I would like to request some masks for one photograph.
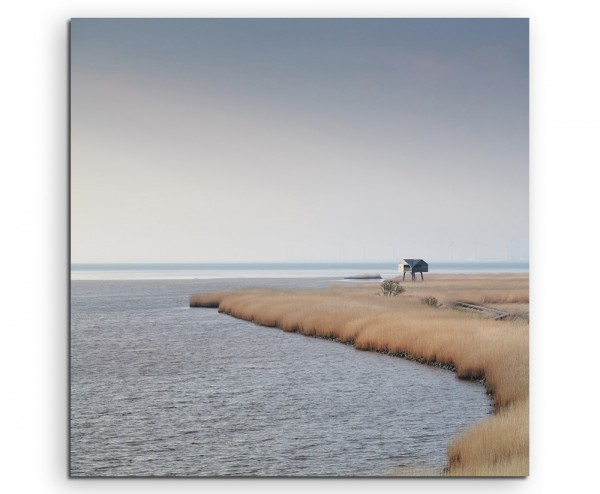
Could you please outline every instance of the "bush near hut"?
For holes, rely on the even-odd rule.
[[[381,290],[384,296],[395,296],[399,294],[404,292],[405,290],[398,281],[394,280],[385,280],[381,285]]]
[[[421,299],[422,303],[429,306],[438,307],[442,305],[435,296],[426,296]]]

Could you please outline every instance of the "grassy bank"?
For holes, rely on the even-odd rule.
[[[448,451],[448,475],[485,476],[528,476],[529,415],[528,276],[524,275],[430,275],[425,282],[404,282],[405,292],[395,297],[385,297],[380,294],[379,283],[368,283],[355,286],[338,286],[320,290],[295,291],[273,290],[251,290],[191,295],[189,305],[197,307],[217,307],[221,312],[262,325],[319,337],[331,338],[354,345],[357,349],[383,352],[454,369],[460,379],[483,379],[495,405],[495,414],[452,441]],[[453,308],[450,303],[457,300],[492,307],[500,307],[512,315],[504,321],[489,320],[483,315]],[[424,298],[437,298],[438,305],[423,304]]]

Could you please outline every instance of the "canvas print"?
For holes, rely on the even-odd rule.
[[[474,19],[315,19],[77,19],[70,20],[70,340],[69,473],[70,477],[276,478],[353,477],[523,477],[529,474],[529,239],[528,189],[529,23],[522,18]]]

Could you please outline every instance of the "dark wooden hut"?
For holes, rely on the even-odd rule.
[[[421,259],[403,259],[398,266],[398,271],[403,273],[403,281],[407,272],[411,274],[412,279],[414,282],[416,273],[421,273],[421,277],[423,281],[423,272],[428,272],[428,263]]]

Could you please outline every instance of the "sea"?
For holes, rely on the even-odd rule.
[[[137,263],[71,264],[71,280],[112,279],[116,280],[151,279],[211,279],[234,278],[317,278],[322,277],[343,278],[347,276],[376,273],[385,278],[398,276],[397,263],[389,262],[354,262],[342,263],[325,262],[321,263],[145,263]],[[492,273],[529,272],[529,261],[484,261],[466,262],[447,262],[429,263],[429,272],[441,274],[464,273]]]
[[[403,471],[441,471],[447,464],[447,447],[453,438],[493,412],[491,402],[481,384],[459,380],[453,372],[381,354],[355,350],[353,346],[263,327],[219,313],[216,309],[189,308],[188,297],[193,293],[260,287],[302,289],[361,282],[346,277],[368,272],[395,277],[395,264],[388,263],[314,264],[245,264],[73,265],[71,270],[70,329],[70,476],[80,477],[382,477]],[[501,264],[493,271],[484,266],[472,267],[471,272],[524,272],[529,266]],[[434,272],[463,272],[464,266],[438,265]]]

